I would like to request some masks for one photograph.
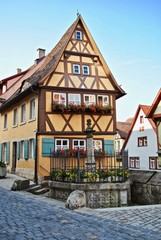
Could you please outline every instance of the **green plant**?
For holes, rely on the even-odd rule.
[[[2,161],[0,161],[0,167],[6,167],[6,164]]]
[[[84,174],[84,178],[88,179],[90,181],[96,181],[99,177],[98,173],[92,172],[85,172]]]

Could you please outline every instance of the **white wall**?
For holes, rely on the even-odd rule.
[[[139,157],[140,159],[140,170],[149,170],[149,157],[157,157],[157,138],[156,134],[149,121],[145,116],[145,115],[141,108],[140,111],[138,115],[138,117],[133,128],[133,130],[126,145],[125,151],[126,150],[128,150],[128,157]],[[147,135],[147,146],[138,147],[138,137],[146,137]],[[140,116],[144,116],[144,123],[140,123]],[[144,127],[144,131],[139,131],[140,127]]]

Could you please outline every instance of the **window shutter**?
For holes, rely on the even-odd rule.
[[[24,159],[27,160],[28,160],[28,155],[29,151],[28,148],[29,143],[28,140],[24,140]]]
[[[6,163],[9,164],[10,162],[10,142],[7,142],[6,145],[6,151],[7,149],[6,154]]]
[[[33,157],[35,160],[36,156],[36,139],[34,137],[33,142]]]
[[[2,144],[0,142],[0,161],[2,161]]]
[[[51,154],[54,150],[54,138],[43,138],[42,141],[42,156],[51,156]]]
[[[114,141],[112,140],[104,140],[104,150],[107,155],[114,155]]]
[[[17,158],[19,161],[20,157],[20,142],[17,142],[17,150],[16,148],[17,152]]]

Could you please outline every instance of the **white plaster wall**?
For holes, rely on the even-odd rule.
[[[140,159],[140,170],[149,170],[149,157],[157,157],[157,138],[156,134],[149,121],[145,116],[144,112],[141,109],[138,115],[138,117],[135,124],[133,128],[133,130],[126,145],[125,151],[126,150],[128,150],[128,157],[139,157]],[[146,137],[147,135],[147,146],[138,147],[138,137]],[[144,123],[140,123],[140,116],[144,116]],[[141,127],[144,127],[144,131],[139,131],[140,126]]]

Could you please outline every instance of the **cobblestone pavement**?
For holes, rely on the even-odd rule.
[[[1,240],[45,240],[43,239],[52,240],[131,240],[135,239],[142,240],[161,240],[161,205],[134,207],[106,209],[98,209],[94,210],[85,208],[74,211],[64,208],[64,204],[46,197],[35,196],[29,193],[23,192],[13,192],[8,189],[0,187],[0,237]],[[0,186],[2,186],[1,182],[0,178]]]

